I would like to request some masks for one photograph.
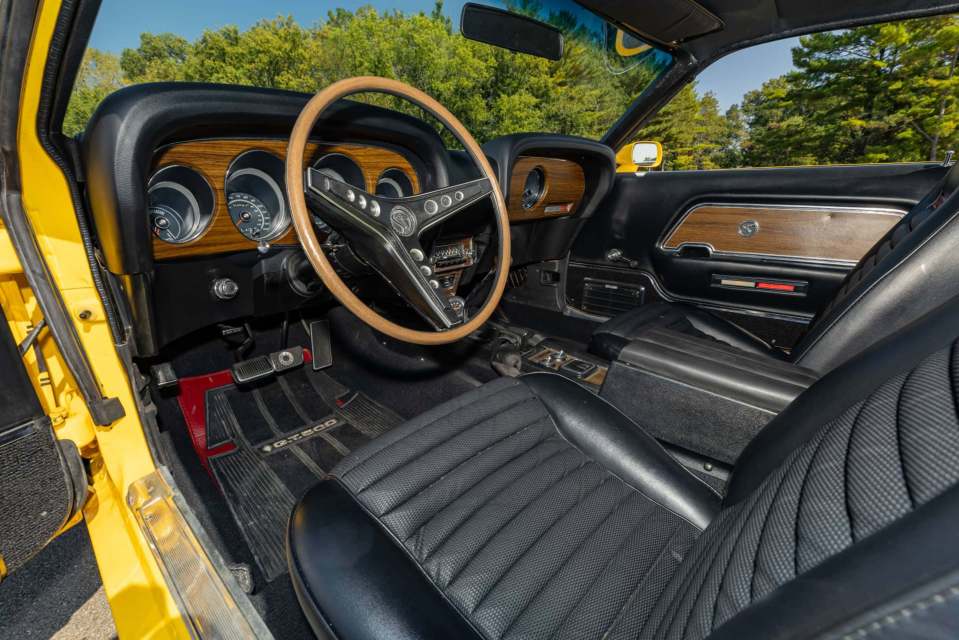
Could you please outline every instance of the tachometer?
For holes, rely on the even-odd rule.
[[[235,226],[244,236],[252,240],[266,239],[273,231],[272,216],[267,206],[259,199],[252,195],[242,192],[232,192],[228,198],[228,209]]]

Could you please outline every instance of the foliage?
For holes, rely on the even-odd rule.
[[[70,107],[70,118],[64,129],[69,135],[80,132],[96,104],[110,92],[126,84],[157,81],[193,81],[238,84],[312,92],[342,78],[367,74],[398,78],[429,93],[456,114],[480,141],[516,131],[548,131],[599,138],[633,98],[636,86],[645,87],[659,71],[645,63],[627,73],[612,75],[607,69],[604,51],[595,34],[576,28],[576,17],[562,12],[546,18],[568,30],[564,58],[555,62],[470,41],[455,32],[439,1],[431,14],[407,14],[364,7],[353,12],[342,9],[331,11],[322,23],[306,28],[287,16],[259,22],[243,32],[233,25],[206,31],[193,43],[173,34],[141,34],[139,48],[125,50],[118,56],[91,48]],[[96,75],[97,67],[107,64],[123,71],[103,80]],[[410,109],[384,96],[366,98],[396,108]],[[517,10],[529,12],[536,9],[535,1],[523,0]]]
[[[959,16],[944,16],[804,36],[793,52],[795,71],[767,82],[744,98],[743,109],[750,132],[743,149],[744,161],[752,165],[916,161],[942,159],[944,150],[959,143]]]
[[[336,8],[319,24],[305,28],[289,17],[261,21],[244,31],[232,26],[204,32],[194,43],[172,34],[141,34],[139,46],[116,55],[93,49],[87,50],[64,124],[66,134],[79,133],[103,97],[126,84],[153,81],[195,81],[253,85],[311,92],[344,77],[372,74],[401,79],[430,93],[459,117],[480,141],[519,131],[546,131],[599,138],[661,70],[654,64],[641,64],[627,73],[613,73],[596,35],[577,25],[574,15],[559,13],[546,18],[567,33],[564,59],[555,62],[510,52],[465,39],[454,31],[439,2],[430,15],[379,11],[367,6],[354,12]],[[637,134],[637,139],[655,139],[665,144],[667,169],[707,169],[724,167],[939,160],[947,149],[959,147],[959,16],[943,16],[804,36],[793,50],[794,71],[768,81],[722,114],[715,96],[688,85]],[[515,0],[513,10],[532,14],[537,8],[536,0]],[[365,99],[396,108],[411,109],[381,95]]]

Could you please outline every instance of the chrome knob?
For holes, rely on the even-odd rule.
[[[215,280],[212,285],[212,290],[215,297],[221,300],[229,300],[235,298],[239,291],[239,287],[237,283],[230,278],[220,278]]]

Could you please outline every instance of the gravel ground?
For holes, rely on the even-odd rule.
[[[94,559],[85,524],[81,523],[59,537],[26,565],[0,583],[0,638],[55,638],[59,640],[102,640],[116,638],[116,632]]]

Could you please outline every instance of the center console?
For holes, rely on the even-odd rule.
[[[526,371],[548,371],[556,373],[591,386],[601,387],[605,379],[608,369],[607,365],[588,355],[569,353],[559,345],[551,345],[547,340],[523,353],[523,359]]]
[[[626,346],[612,364],[603,384],[601,395],[628,415],[636,416],[644,428],[660,440],[731,464],[760,429],[817,380],[818,373],[769,356],[750,354],[711,339],[691,336],[666,329],[655,328],[647,331]]]

